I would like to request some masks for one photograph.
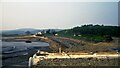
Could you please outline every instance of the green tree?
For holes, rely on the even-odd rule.
[[[30,31],[26,31],[25,33],[26,35],[30,35],[32,33]]]

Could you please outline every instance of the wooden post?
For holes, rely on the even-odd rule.
[[[61,53],[61,46],[59,49],[59,53]]]
[[[31,56],[29,59],[29,66],[28,64],[29,68],[31,68],[31,67],[33,64],[33,58]]]

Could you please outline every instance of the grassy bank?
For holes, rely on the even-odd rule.
[[[64,30],[62,31],[61,31],[57,33],[58,35],[56,36],[62,37],[73,38],[74,39],[83,40],[91,42],[101,42],[105,41],[105,37],[104,36],[96,35],[87,35],[85,34],[77,35],[71,32],[73,31],[69,30]],[[53,36],[55,35],[51,34],[46,33],[45,36]]]

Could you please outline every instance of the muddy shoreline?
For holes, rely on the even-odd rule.
[[[2,39],[3,42],[7,42],[10,43],[10,44],[7,44],[12,48],[14,49],[10,49],[9,50],[6,48],[7,46],[3,48],[5,48],[9,51],[8,52],[6,52],[2,51],[2,68],[8,68],[12,66],[17,66],[15,65],[20,66],[26,66],[27,68],[28,65],[29,57],[33,56],[38,50],[47,51],[47,52],[51,52],[51,48],[50,50],[49,46],[39,46],[40,41],[38,39],[34,39],[33,38],[32,43],[28,43],[29,44],[28,47],[24,48],[26,46],[27,46],[27,42],[26,44],[25,42],[26,40],[30,40],[31,39],[27,39],[25,40],[21,39],[17,40],[19,39],[9,38],[5,38],[7,39]],[[16,49],[16,51],[14,48],[14,47],[17,48],[19,48],[19,47],[12,42],[14,42],[17,44],[18,42],[19,46],[20,46],[20,43],[22,47],[20,47],[22,50],[18,50]],[[5,44],[2,44],[2,48],[4,45]],[[34,46],[35,45],[37,44],[37,46]],[[13,47],[13,44],[15,45]],[[42,43],[44,43],[43,41]],[[13,43],[12,45],[11,43]],[[25,46],[23,45],[25,44]],[[14,52],[13,50],[14,50],[15,50]],[[32,45],[33,44],[33,47]]]

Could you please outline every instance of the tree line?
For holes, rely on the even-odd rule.
[[[120,27],[118,26],[111,26],[97,25],[90,24],[88,25],[82,25],[81,27],[79,26],[75,27],[72,29],[71,30],[74,34],[79,35],[77,34],[91,35],[96,35],[103,36],[107,35],[114,36],[119,36],[120,34]]]

